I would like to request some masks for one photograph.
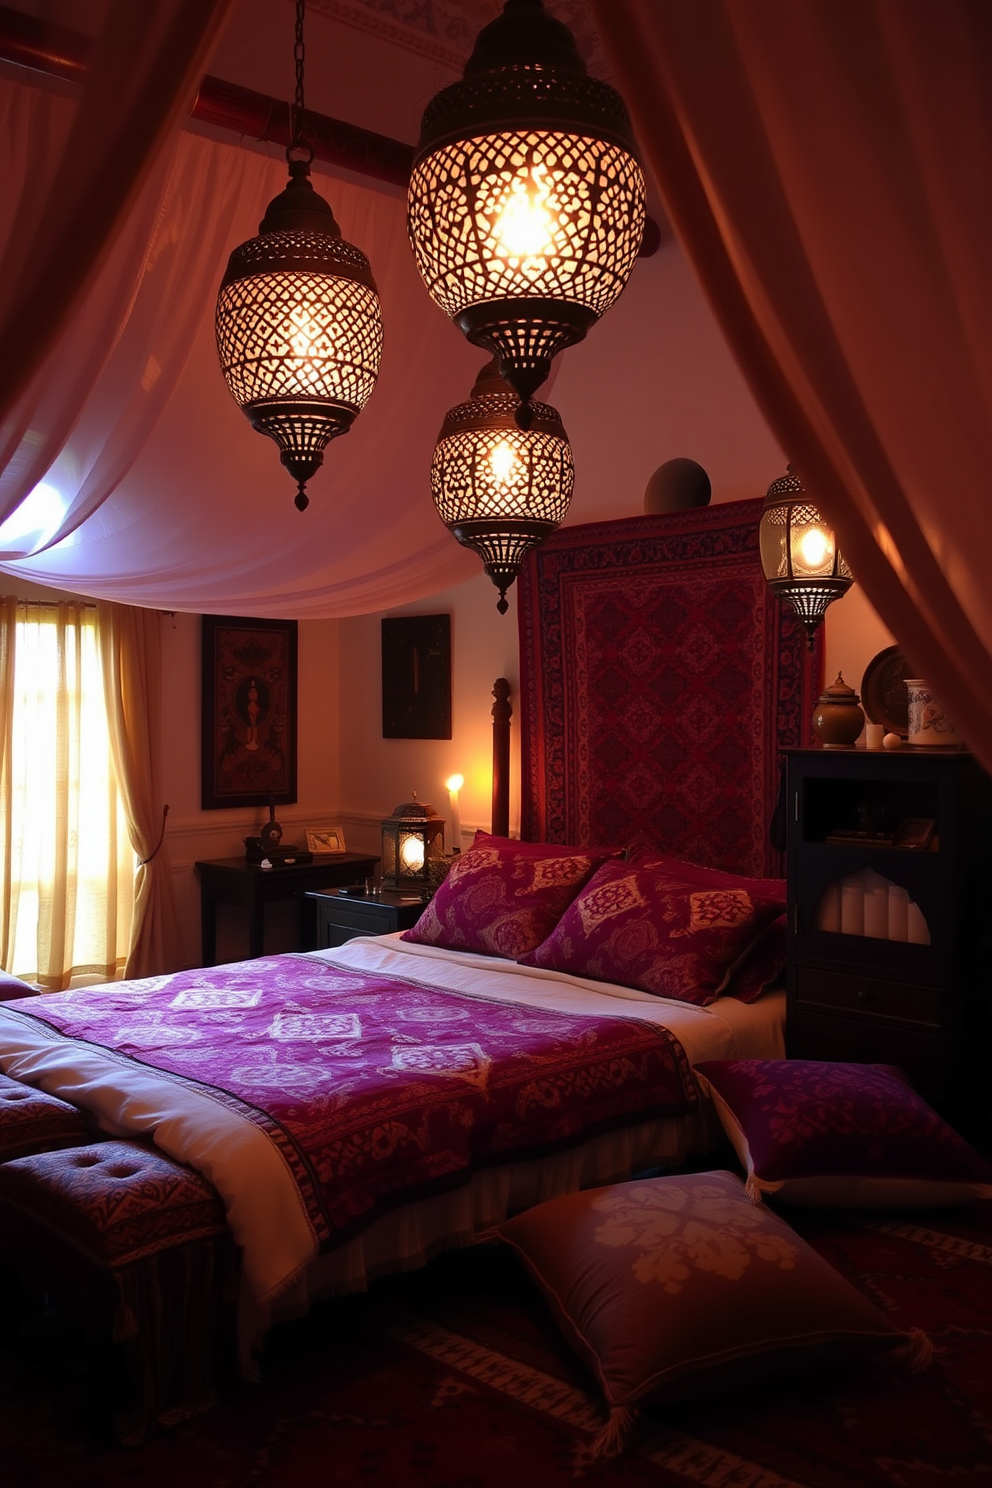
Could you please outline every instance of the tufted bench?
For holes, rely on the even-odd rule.
[[[194,1171],[137,1142],[110,1140],[12,1160],[0,1166],[0,1250],[29,1270],[43,1269],[46,1285],[76,1312],[97,1323],[117,1437],[124,1444],[140,1444],[159,1425],[169,1425],[207,1408],[213,1401],[212,1369],[233,1250],[222,1203],[215,1189]]]
[[[57,1148],[77,1145],[92,1140],[92,1135],[82,1113],[66,1102],[5,1075],[0,1075],[0,1163]]]

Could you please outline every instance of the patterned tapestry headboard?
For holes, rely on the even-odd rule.
[[[783,873],[783,860],[768,838],[778,788],[780,749],[809,743],[809,723],[822,682],[822,648],[809,655],[804,634],[790,607],[770,595],[758,558],[758,524],[763,503],[758,499],[563,529],[531,554],[518,583],[521,663],[522,838],[588,844],[648,845],[700,863],[754,876]]]

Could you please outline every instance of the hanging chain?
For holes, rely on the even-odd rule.
[[[291,124],[291,143],[290,148],[305,147],[303,136],[305,111],[304,84],[305,53],[304,26],[305,0],[296,0],[296,11],[294,53],[296,88]]]

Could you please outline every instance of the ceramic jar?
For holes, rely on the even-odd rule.
[[[907,743],[917,746],[941,746],[958,745],[959,739],[953,723],[945,717],[943,709],[927,680],[916,678],[907,678],[905,683],[908,696],[908,726]]]
[[[839,672],[836,681],[822,692],[812,719],[813,732],[825,748],[852,748],[863,729],[865,718],[857,693],[844,682]]]

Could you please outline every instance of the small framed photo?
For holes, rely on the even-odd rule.
[[[344,853],[346,849],[343,831],[340,827],[334,827],[322,830],[306,830],[306,844],[308,851],[317,856],[324,856]]]

